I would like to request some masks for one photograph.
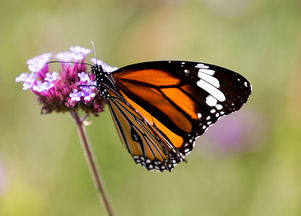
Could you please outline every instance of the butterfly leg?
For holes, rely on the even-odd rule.
[[[97,97],[98,96],[102,93],[99,91],[98,91],[94,97],[90,105],[90,107],[92,107]]]

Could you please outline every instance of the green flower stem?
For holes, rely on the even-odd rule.
[[[109,216],[114,216],[111,204],[110,204],[105,188],[103,181],[99,173],[95,157],[92,149],[91,146],[88,141],[87,136],[83,122],[79,115],[76,111],[70,111],[72,118],[75,120],[77,127],[78,134],[80,138],[82,146],[82,148],[85,153],[86,158],[90,172],[94,181],[96,187],[103,203]]]

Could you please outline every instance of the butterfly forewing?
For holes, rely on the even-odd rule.
[[[122,68],[112,73],[113,78],[117,86],[117,90],[134,109],[149,123],[150,127],[156,128],[173,147],[185,155],[191,151],[196,137],[202,135],[207,128],[218,120],[222,116],[238,110],[247,100],[251,92],[251,87],[248,81],[240,75],[234,72],[224,68],[199,62],[167,61],[161,61],[157,62],[148,62],[131,65]]]

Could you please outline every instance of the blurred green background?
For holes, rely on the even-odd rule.
[[[188,158],[188,163],[180,164],[170,173],[149,172],[135,164],[120,143],[108,110],[98,118],[92,117],[93,124],[87,129],[117,215],[142,216],[158,215],[247,216],[268,216],[301,216],[301,97],[301,21],[301,2],[297,0],[147,0],[81,1],[56,0],[39,1],[0,0],[0,117],[0,216],[105,215],[104,208],[100,205],[77,137],[75,125],[68,114],[40,115],[40,107],[31,91],[23,91],[21,84],[15,82],[15,77],[27,70],[26,59],[47,52],[61,52],[76,44],[91,49],[90,40],[95,42],[98,57],[110,64],[119,67],[133,63],[150,60],[176,59],[206,62],[223,66],[238,72],[247,77],[253,85],[253,94],[242,110],[225,118],[209,129],[207,134],[199,138],[197,146]]]

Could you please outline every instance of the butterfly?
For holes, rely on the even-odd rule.
[[[186,155],[190,153],[195,144],[196,138],[201,135],[222,116],[229,114],[240,109],[251,93],[252,88],[248,80],[236,72],[214,65],[199,62],[179,61],[154,61],[134,64],[123,67],[110,73],[105,71],[101,65],[94,64],[91,69],[95,77],[96,85],[101,95],[105,100],[109,108],[120,138],[122,142],[136,163],[141,165],[148,170],[170,171],[179,163],[185,160]]]

